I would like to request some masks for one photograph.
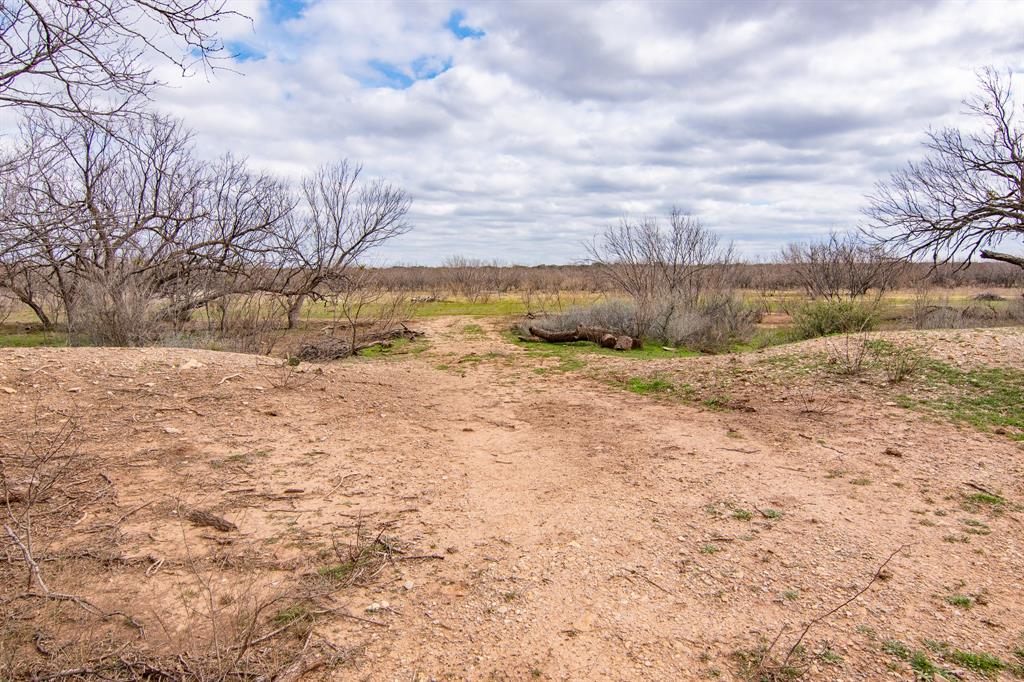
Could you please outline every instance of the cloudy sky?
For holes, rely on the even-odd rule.
[[[751,257],[766,254],[782,243],[856,225],[864,198],[875,180],[919,154],[926,127],[962,123],[960,99],[974,88],[975,70],[988,64],[1024,72],[1024,3],[803,2],[703,3],[573,2],[377,2],[237,0],[235,7],[253,19],[226,22],[220,29],[232,53],[231,70],[181,80],[171,70],[158,74],[169,84],[156,97],[157,106],[182,117],[196,130],[200,151],[212,157],[230,149],[260,166],[296,176],[322,162],[346,157],[407,188],[414,198],[413,231],[378,255],[388,262],[435,264],[451,253],[526,264],[575,262],[583,255],[581,242],[623,215],[666,214],[673,204],[695,214]]]

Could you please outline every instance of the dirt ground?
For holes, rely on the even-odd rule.
[[[38,348],[0,350],[0,447],[7,453],[23,447],[36,428],[53,431],[66,413],[78,416],[77,448],[90,465],[79,477],[104,485],[105,495],[37,553],[53,557],[42,566],[52,590],[85,596],[102,610],[130,612],[154,643],[181,636],[189,616],[197,565],[219,603],[228,604],[242,592],[285,591],[331,562],[332,545],[383,529],[407,550],[368,581],[331,591],[328,612],[314,621],[316,636],[352,653],[339,666],[308,675],[361,680],[495,679],[620,680],[738,679],[777,637],[766,662],[784,658],[806,624],[871,585],[861,596],[812,626],[792,659],[811,680],[913,679],[912,653],[919,651],[953,677],[981,680],[984,674],[948,652],[986,653],[1012,665],[1024,645],[1024,449],[1011,439],[902,408],[869,380],[846,379],[820,384],[771,375],[769,358],[812,352],[823,342],[737,355],[648,361],[595,355],[573,370],[503,337],[505,323],[452,317],[423,322],[429,349],[404,355],[284,368],[267,358],[185,349]],[[1024,329],[920,333],[932,355],[959,366],[1022,366]],[[616,379],[665,373],[703,388],[728,380],[726,405],[630,393]],[[197,508],[222,516],[239,528],[225,533],[184,522],[184,510]],[[46,642],[70,641],[86,615],[64,610],[66,620],[44,632]],[[126,641],[143,637],[130,625],[119,625],[113,633]],[[1010,679],[1007,666],[988,673]]]

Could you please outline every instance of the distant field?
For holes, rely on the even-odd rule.
[[[425,292],[417,292],[408,296],[407,308],[411,320],[455,316],[478,317],[516,317],[530,313],[541,315],[562,312],[571,308],[620,297],[604,293],[579,291],[527,295],[521,292],[495,293],[473,299],[460,296],[445,296],[434,299]],[[0,347],[20,347],[66,345],[68,336],[60,331],[42,333],[31,310],[26,305],[15,308],[0,326]],[[975,302],[996,312],[1003,312],[1022,292],[1012,289],[971,286],[929,290],[928,295],[933,304],[954,307],[965,307]],[[788,322],[787,310],[808,300],[801,290],[789,290],[764,293],[748,289],[739,291],[740,298],[768,315],[761,326],[766,330],[785,326]],[[907,318],[921,295],[910,288],[888,292],[882,298],[882,319],[891,322]],[[302,328],[315,327],[337,320],[343,323],[344,317],[327,302],[310,302],[302,313]],[[390,302],[367,304],[362,313],[363,318],[373,317]],[[736,348],[760,347],[772,341],[770,333],[762,333],[749,344]],[[992,294],[1004,300],[976,301],[976,297],[983,294]],[[195,320],[204,319],[202,310],[193,314]]]

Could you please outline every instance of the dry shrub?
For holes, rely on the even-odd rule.
[[[901,345],[893,347],[891,351],[881,354],[879,358],[889,383],[899,383],[916,374],[924,363],[925,356],[912,347]]]
[[[16,299],[12,294],[0,288],[0,324],[3,324],[9,317],[13,311]]]
[[[635,316],[634,304],[628,301],[612,299],[587,306],[573,306],[564,312],[545,316],[542,325],[545,329],[558,332],[575,330],[579,327],[591,327],[610,330],[614,335],[630,335],[635,333]],[[529,323],[524,323],[520,331],[524,334],[528,334]]]
[[[728,349],[730,345],[748,340],[752,334],[761,314],[750,308],[737,298],[727,294],[705,295],[694,306],[675,309],[665,318],[665,327],[661,330],[655,330],[655,335],[671,345],[684,346],[705,352],[720,352]]]
[[[871,342],[865,335],[844,334],[837,339],[829,339],[827,347],[828,362],[838,373],[850,376],[860,374],[863,370],[867,361],[871,356]]]
[[[160,321],[155,305],[155,292],[143,281],[130,279],[114,281],[82,281],[75,290],[74,303],[69,320],[69,331],[76,342],[92,345],[119,346],[137,346],[152,343],[158,336]]]
[[[1008,307],[1007,313],[1010,319],[1019,324],[1024,324],[1024,293],[1011,301]]]
[[[637,313],[636,304],[630,301],[612,300],[585,307],[573,307],[564,313],[544,318],[543,327],[551,331],[569,331],[581,327],[605,329],[616,335],[636,335],[637,319],[648,319],[642,338],[650,342],[664,345],[683,346],[707,352],[719,352],[728,348],[731,344],[744,341],[753,333],[759,314],[729,293],[703,295],[696,302],[657,300],[652,308],[641,314]]]
[[[262,292],[228,295],[207,304],[207,335],[217,349],[265,355],[269,355],[285,334],[282,310],[277,295]]]

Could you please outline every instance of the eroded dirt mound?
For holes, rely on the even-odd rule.
[[[54,441],[76,461],[35,509],[32,554],[50,591],[82,596],[93,607],[38,597],[20,548],[6,543],[4,653],[19,672],[102,667],[80,644],[106,640],[110,650],[174,670],[184,665],[160,656],[192,647],[186,661],[232,667],[251,662],[277,674],[333,675],[337,679],[659,679],[734,678],[781,662],[806,625],[870,584],[866,593],[812,627],[788,663],[814,679],[907,679],[922,661],[968,679],[989,671],[1009,675],[1024,636],[1024,555],[1022,450],[1012,439],[881,402],[872,382],[844,381],[824,390],[841,409],[807,410],[757,371],[764,357],[814,356],[812,347],[722,358],[643,361],[598,357],[581,370],[536,372],[554,363],[503,339],[499,326],[446,318],[428,326],[431,349],[399,358],[288,367],[266,358],[188,350],[41,349],[0,351],[0,447],[8,464]],[[1021,332],[984,331],[929,337],[929,353],[956,353],[965,366],[999,365],[1021,349]],[[613,378],[665,375],[726,382],[735,405],[632,394]],[[213,613],[236,628],[211,644],[207,625]],[[23,537],[24,502],[12,501],[7,523]],[[9,464],[14,487],[29,491],[32,474]],[[235,526],[198,525],[188,517],[195,509]]]

